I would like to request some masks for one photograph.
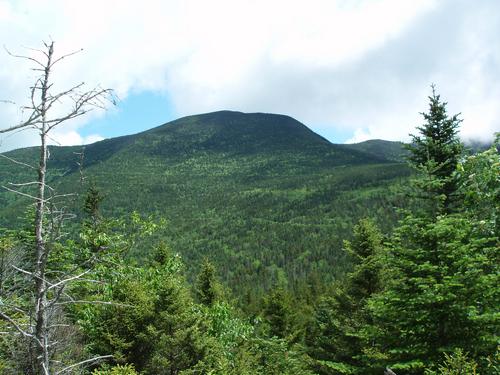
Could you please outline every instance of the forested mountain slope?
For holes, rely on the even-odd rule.
[[[291,117],[280,115],[223,111],[183,118],[139,134],[105,140],[84,147],[83,168],[79,168],[81,147],[50,147],[49,181],[62,192],[80,192],[86,187],[81,184],[81,177],[94,182],[106,196],[103,206],[107,217],[128,216],[133,210],[166,218],[170,222],[162,235],[173,251],[181,253],[187,264],[198,265],[203,257],[208,257],[217,264],[224,279],[239,290],[266,288],[277,283],[289,283],[315,276],[331,279],[344,271],[345,263],[341,250],[343,238],[348,237],[353,223],[363,216],[377,217],[383,229],[389,229],[396,217],[395,206],[400,206],[399,185],[411,174],[407,166],[399,162],[403,151],[400,143],[377,141],[353,145],[334,145]],[[16,222],[26,209],[26,200],[3,190],[0,194],[0,224],[5,226]],[[33,180],[29,175],[33,171],[0,158],[0,185]],[[36,161],[37,147],[7,152],[8,157],[27,163]],[[141,252],[151,251],[145,245]]]

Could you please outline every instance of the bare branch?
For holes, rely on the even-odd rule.
[[[16,265],[11,265],[12,269],[13,268],[19,272],[29,275],[29,276],[33,276],[33,273],[22,269],[15,266]]]
[[[106,284],[106,282],[102,280],[94,279],[81,278],[77,281],[88,283],[101,284],[101,285]]]
[[[48,110],[52,107],[54,103],[58,102],[62,97],[66,96],[71,93],[82,87],[84,84],[83,82],[79,84],[78,84],[67,90],[59,93],[53,96],[51,96],[47,99],[48,103],[46,109],[47,110]]]
[[[49,120],[45,120],[48,125],[47,131],[49,131],[61,123],[81,116],[91,111],[93,109],[85,107],[91,107],[105,109],[104,101],[102,101],[102,97],[112,95],[112,90],[108,89],[103,89],[99,90],[93,90],[80,95],[74,99],[74,106],[72,112],[63,117],[58,118]],[[109,102],[114,104],[113,99]]]
[[[77,50],[70,53],[64,55],[58,58],[53,62],[51,63],[49,67],[51,68],[57,63],[66,58],[74,55],[83,51],[83,48],[79,49],[81,50]]]
[[[113,355],[106,355],[102,356],[99,356],[89,359],[82,361],[66,367],[58,372],[54,375],[58,375],[68,371],[76,367],[81,366],[86,364],[103,360],[113,358]]]
[[[47,290],[58,287],[59,286],[67,283],[73,280],[74,280],[78,279],[87,274],[92,270],[87,270],[79,274],[60,281],[50,286]]]
[[[71,327],[71,325],[69,324],[51,324],[53,325],[48,325],[48,328],[56,328],[60,327],[65,328]]]
[[[50,197],[46,199],[46,201],[50,201],[58,198],[67,197],[75,196],[78,194],[74,193],[68,193],[66,194],[57,194]]]
[[[42,112],[36,105],[34,102],[35,90],[39,88],[35,86],[31,89],[32,107],[29,108],[34,110],[33,111],[30,117],[25,121],[13,126],[4,129],[0,129],[0,134],[37,125],[44,123],[48,125],[46,131],[46,133],[63,122],[79,117],[91,111],[93,109],[84,107],[90,107],[106,109],[103,99],[106,96],[112,96],[112,89],[95,89],[72,98],[74,102],[74,106],[71,112],[65,116],[47,120],[48,119],[43,120]],[[58,100],[65,95],[68,95],[84,84],[80,84],[72,88],[55,96],[49,101],[46,102],[47,108],[48,109]],[[109,98],[109,103],[115,105],[115,100]]]
[[[4,301],[2,301],[1,305],[13,310],[14,311],[22,314],[26,316],[29,316],[29,314],[25,311],[16,306],[10,305],[12,304],[7,303]],[[23,324],[19,324],[20,326]]]
[[[22,335],[26,337],[33,337],[33,335],[23,330],[14,320],[4,313],[0,311],[0,317],[10,323],[10,325],[14,328]]]
[[[73,153],[78,156],[79,156],[79,162],[76,162],[76,163],[78,167],[80,178],[80,182],[82,185],[85,179],[83,172],[84,164],[85,150],[85,146],[83,146],[82,149],[83,150],[79,153]]]
[[[59,146],[61,146],[61,143],[57,140],[48,134],[45,134],[46,137],[51,140]]]
[[[12,158],[11,158],[4,154],[0,154],[0,157],[2,157],[16,164],[28,167],[35,170],[37,169],[31,165],[27,164],[28,163],[21,162]]]
[[[36,181],[31,181],[33,182],[21,183],[9,183],[11,182],[7,183],[12,186],[19,187],[36,185],[40,185],[40,182]],[[45,184],[45,187],[52,191],[54,191],[54,188],[53,188],[47,184]]]
[[[39,114],[39,110],[38,107],[39,107],[35,102],[35,95],[38,85],[42,83],[41,78],[38,78],[34,85],[31,89],[31,93],[30,98],[32,106],[32,108],[34,111],[32,115],[32,116],[35,114]]]
[[[0,129],[0,134],[9,132],[23,128],[25,128],[33,124],[34,124],[34,122],[28,121],[24,122],[23,122],[17,125],[12,126],[4,129]]]
[[[36,201],[42,201],[41,199],[25,193],[18,191],[14,189],[9,188],[5,186],[3,186],[1,187],[9,191],[20,195],[23,196],[27,197]],[[47,200],[43,200],[44,202]]]
[[[22,45],[21,47],[25,49],[30,50],[36,52],[38,52],[46,56],[47,57],[48,57],[47,53],[43,50],[30,47],[29,47]]]
[[[135,306],[133,305],[117,303],[113,302],[103,301],[80,300],[71,300],[69,301],[64,301],[55,303],[55,305],[59,305],[80,304],[101,305],[107,305],[112,306],[123,307],[134,308]]]
[[[45,69],[45,65],[36,59],[28,56],[21,55],[17,55],[10,52],[5,45],[3,46],[6,52],[11,56],[17,58],[25,59],[31,61]]]
[[[57,302],[58,301],[60,300],[62,294],[67,295],[64,291],[66,284],[63,284],[56,293],[55,297],[52,300],[49,304],[48,306],[50,307],[54,306]]]

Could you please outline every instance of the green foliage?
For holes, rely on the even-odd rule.
[[[452,175],[456,168],[462,148],[462,145],[457,135],[459,126],[462,121],[458,118],[458,114],[448,118],[446,107],[447,103],[441,101],[440,95],[436,94],[434,85],[432,88],[432,94],[429,98],[429,113],[422,113],[425,123],[418,128],[420,135],[412,135],[412,139],[413,143],[409,147],[410,152],[409,159],[416,167],[424,166],[430,161],[436,162],[438,168],[435,173],[439,178],[446,178]]]
[[[455,171],[461,155],[463,147],[458,136],[458,129],[461,122],[457,114],[449,118],[446,109],[447,103],[441,101],[440,96],[436,94],[434,85],[432,88],[432,96],[429,97],[429,113],[422,113],[425,123],[418,128],[420,135],[412,135],[412,144],[408,146],[410,153],[408,158],[412,165],[418,170],[426,172],[441,183],[433,186],[432,189],[436,195],[441,195],[444,197],[443,208],[447,213],[451,209],[452,203],[457,187],[453,175]]]
[[[284,374],[285,375],[310,375],[314,374],[309,369],[309,364],[305,355],[301,352],[301,348],[298,346],[289,347],[289,345],[285,340],[274,337],[269,339],[257,339],[252,341],[249,349],[256,360],[254,371],[259,374],[278,375]]]
[[[324,360],[319,360],[316,362],[316,366],[319,366],[320,373],[343,374],[355,374],[357,369],[353,366],[340,362],[335,362]]]
[[[386,264],[385,272],[389,276],[386,288],[381,294],[372,299],[371,307],[378,322],[383,322],[384,329],[378,332],[378,340],[386,346],[391,360],[401,365],[419,360],[422,365],[439,361],[440,353],[455,347],[460,347],[480,355],[484,355],[491,351],[495,343],[492,328],[496,323],[495,313],[496,303],[499,297],[498,278],[491,268],[497,255],[494,247],[481,239],[474,238],[474,232],[471,223],[466,219],[454,216],[442,217],[435,222],[430,222],[410,216],[402,221],[395,233],[391,249],[385,260]]]
[[[450,354],[445,353],[444,355],[445,359],[443,364],[438,366],[437,371],[429,370],[425,370],[425,375],[480,375],[477,371],[477,364],[474,360],[470,360],[467,355],[462,349],[457,349]]]
[[[266,324],[266,331],[269,337],[288,338],[293,334],[293,323],[291,299],[288,293],[281,287],[276,287],[268,293],[264,300],[263,317]]]
[[[499,218],[500,206],[500,157],[499,153],[500,143],[500,133],[497,133],[495,142],[488,150],[474,155],[470,155],[458,164],[457,168],[456,177],[459,183],[459,191],[463,197],[463,207],[469,216],[479,223],[481,231],[493,235],[500,233],[500,222]]]
[[[29,260],[32,255],[33,241],[34,236],[32,230],[23,228],[16,230],[7,230],[0,227],[0,314],[0,333],[0,373],[8,375],[15,375],[31,371],[31,358],[26,355],[26,350],[30,345],[29,340],[19,335],[16,329],[4,318],[4,314],[22,326],[29,326],[29,316],[24,312],[32,310],[30,295],[32,283],[22,273],[17,271],[15,268],[32,270]],[[31,211],[27,216],[31,218]]]
[[[381,289],[380,270],[380,257],[382,250],[382,235],[373,221],[369,219],[361,219],[354,227],[354,236],[352,241],[345,241],[344,246],[346,252],[350,255],[354,265],[353,271],[347,275],[347,280],[346,291],[355,302],[359,304],[364,304],[371,295]]]
[[[101,370],[97,369],[92,372],[92,375],[138,375],[133,365],[118,365],[106,370]]]
[[[86,215],[90,218],[97,221],[100,217],[100,206],[104,198],[103,194],[96,187],[95,183],[91,183],[89,187],[86,195],[84,201],[83,210]]]
[[[92,343],[89,350],[98,354],[112,353],[117,361],[135,364],[138,370],[153,374],[159,374],[175,372],[194,366],[204,355],[205,345],[198,321],[198,314],[195,310],[187,288],[180,273],[182,268],[178,257],[173,256],[154,268],[150,267],[137,268],[126,266],[107,270],[113,275],[105,291],[105,299],[112,301],[113,305],[103,306],[88,306],[81,314],[80,323]]]
[[[339,146],[351,149],[364,152],[378,158],[392,161],[397,162],[404,162],[406,157],[408,156],[408,151],[405,147],[404,143],[400,142],[395,142],[376,139],[377,140],[369,140],[365,141],[355,144],[344,144]]]
[[[200,312],[200,316],[206,323],[206,331],[207,339],[211,344],[204,358],[199,361],[192,369],[186,370],[186,373],[193,374],[205,373],[224,374],[252,374],[255,360],[249,352],[247,346],[248,341],[254,336],[254,330],[253,326],[239,317],[234,308],[229,304],[225,302],[217,302],[210,306],[201,306]]]
[[[218,302],[205,309],[206,319],[208,322],[208,334],[216,338],[223,348],[225,357],[230,357],[234,355],[234,352],[240,344],[249,339],[254,334],[254,328],[250,323],[246,322],[239,317],[232,306],[225,302]]]
[[[309,328],[307,335],[306,343],[308,347],[308,353],[314,361],[313,367],[318,374],[354,373],[354,367],[348,362],[353,362],[353,356],[355,353],[352,349],[353,333],[352,326],[353,321],[349,317],[349,307],[344,294],[338,289],[337,294],[329,297],[323,297],[315,308],[314,319]]]
[[[212,305],[221,298],[222,288],[220,284],[217,279],[215,267],[205,258],[202,264],[201,269],[196,281],[196,295],[200,303],[210,307]]]
[[[423,208],[407,214],[394,231],[387,253],[381,258],[386,277],[384,290],[371,298],[368,304],[374,323],[366,332],[375,346],[365,352],[372,357],[383,361],[400,374],[421,374],[425,368],[435,366],[441,359],[442,353],[451,353],[456,347],[465,350],[479,363],[495,350],[498,340],[498,302],[500,298],[499,259],[498,247],[499,239],[494,217],[496,188],[494,183],[498,176],[493,176],[485,169],[490,168],[495,172],[498,154],[491,150],[459,163],[461,147],[457,135],[459,121],[456,116],[447,118],[446,105],[433,90],[429,114],[424,114],[427,123],[419,129],[423,137],[414,137],[414,144],[410,149],[410,159],[422,172],[416,186],[422,200],[416,200]]]
[[[331,293],[320,300],[315,310],[315,317],[309,329],[307,342],[310,356],[315,359],[315,369],[321,374],[369,374],[368,366],[363,361],[362,353],[366,343],[365,331],[367,325],[371,323],[371,317],[367,308],[368,299],[381,290],[381,269],[380,258],[382,250],[382,235],[372,220],[362,218],[354,228],[354,236],[352,241],[346,241],[344,248],[351,258],[353,263],[353,271],[347,274],[345,280],[341,283],[337,283],[336,287]]]
[[[121,265],[115,262],[112,269],[108,269],[109,279],[107,286],[102,292],[106,300],[113,301],[111,305],[89,305],[78,313],[79,321],[89,343],[87,350],[96,354],[112,353],[117,363],[132,363],[139,372],[146,374],[211,374],[232,375],[261,373],[266,374],[308,374],[306,357],[301,353],[299,347],[292,347],[284,340],[257,336],[254,327],[239,316],[235,309],[226,302],[215,302],[209,305],[195,305],[189,294],[189,289],[182,276],[182,268],[179,258],[173,255],[166,257],[165,247],[160,247],[159,252],[163,256],[155,256],[152,267],[146,266],[139,268]]]
[[[499,345],[494,353],[493,353],[489,355],[484,359],[486,363],[485,368],[483,375],[485,374],[490,375],[496,375],[500,374],[500,345]]]

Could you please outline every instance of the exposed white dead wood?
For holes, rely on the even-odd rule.
[[[33,166],[23,162],[18,161],[12,158],[11,158],[4,154],[0,154],[0,157],[2,157],[8,160],[13,163],[30,168],[31,169],[35,170],[37,169]]]
[[[57,375],[62,374],[71,370],[77,367],[78,367],[82,366],[86,364],[93,363],[107,359],[110,359],[114,357],[111,355],[106,355],[104,356],[99,356],[89,359],[82,361],[66,367],[63,369],[55,373],[55,375]]]
[[[48,259],[54,243],[62,238],[63,223],[75,216],[64,211],[63,200],[76,195],[72,193],[59,194],[46,183],[47,163],[50,157],[48,143],[51,139],[51,131],[70,120],[78,118],[95,109],[104,109],[115,102],[112,90],[97,87],[86,91],[83,81],[67,89],[53,94],[52,70],[56,64],[80,52],[79,50],[57,57],[54,53],[54,42],[44,43],[41,49],[28,48],[28,55],[15,54],[4,48],[10,56],[28,61],[33,64],[33,70],[40,74],[29,89],[29,97],[28,104],[20,107],[25,118],[18,123],[0,129],[0,134],[10,134],[29,129],[36,129],[40,137],[39,157],[35,166],[15,160],[5,155],[1,156],[21,167],[27,167],[36,171],[37,176],[36,180],[25,182],[12,182],[1,187],[11,192],[31,199],[35,204],[34,233],[34,251],[31,255],[32,263],[24,269],[12,263],[13,269],[31,282],[28,292],[33,302],[30,310],[25,312],[22,322],[16,314],[20,312],[12,306],[0,303],[0,318],[7,322],[16,334],[27,338],[29,343],[26,353],[30,356],[34,374],[41,375],[62,374],[80,366],[111,357],[107,356],[95,357],[66,367],[53,359],[56,346],[63,346],[62,342],[54,338],[54,330],[63,326],[57,320],[64,311],[60,306],[72,303],[100,303],[96,301],[83,301],[72,298],[68,292],[68,286],[90,273],[95,261],[93,257],[86,263],[87,270],[76,266],[71,273],[58,274],[48,271]],[[66,108],[66,112],[61,115],[61,108]],[[79,162],[81,167],[83,155]]]

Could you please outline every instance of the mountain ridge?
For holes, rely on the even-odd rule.
[[[91,144],[79,146],[78,145],[68,146],[48,146],[53,149],[64,148],[73,148],[76,150],[83,147],[88,148],[111,152],[115,152],[120,148],[129,144],[139,137],[143,137],[168,131],[178,131],[177,127],[186,127],[186,123],[190,124],[203,123],[203,125],[214,125],[213,118],[219,121],[226,116],[226,124],[222,123],[223,125],[227,125],[227,116],[244,118],[247,120],[257,117],[281,120],[281,126],[284,120],[295,125],[295,131],[300,130],[300,134],[314,138],[320,143],[348,148],[357,151],[363,151],[363,147],[358,147],[370,142],[382,142],[386,144],[403,144],[400,142],[396,142],[380,140],[371,140],[353,144],[340,144],[331,142],[322,136],[316,133],[302,123],[287,115],[260,112],[250,113],[246,113],[238,111],[222,110],[195,115],[185,116],[138,133],[109,138]],[[4,152],[4,154],[10,154],[19,152],[19,150],[35,149],[39,146],[33,146],[31,147],[21,148]],[[379,158],[382,154],[371,151],[367,153]],[[230,125],[235,125],[234,120]],[[293,129],[289,126],[287,130]],[[244,124],[248,126],[248,121]],[[236,125],[242,125],[241,122]]]

